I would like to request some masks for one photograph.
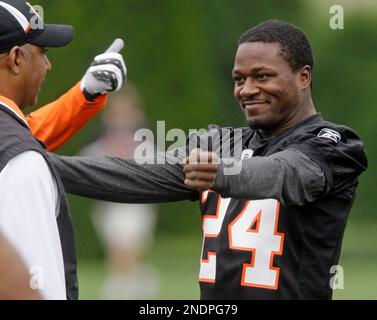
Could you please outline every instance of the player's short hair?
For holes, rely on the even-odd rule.
[[[281,47],[282,54],[284,58],[288,63],[293,71],[296,71],[308,64],[313,70],[313,65],[314,65],[312,49],[308,39],[302,30],[291,24],[284,21],[271,19],[261,23],[245,32],[240,38],[238,44],[239,45],[250,42],[279,43]]]

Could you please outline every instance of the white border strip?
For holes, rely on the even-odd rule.
[[[29,21],[27,19],[19,10],[12,6],[2,1],[0,1],[0,6],[7,10],[19,23],[22,27],[25,33],[26,33],[29,31],[30,27]]]

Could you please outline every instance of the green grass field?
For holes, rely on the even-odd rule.
[[[158,271],[160,279],[160,290],[155,298],[158,299],[199,299],[198,271],[199,266],[198,261],[200,254],[201,242],[201,238],[165,237],[159,237],[150,251],[147,259]],[[79,261],[80,299],[100,299],[99,290],[105,275],[105,266],[103,262],[99,261]]]
[[[200,237],[160,237],[156,239],[155,245],[148,254],[148,259],[156,268],[160,275],[160,290],[155,299],[199,299],[199,288],[197,280],[201,242]],[[377,228],[373,225],[354,225],[347,227],[340,263],[344,271],[344,290],[334,290],[334,299],[377,299]],[[99,299],[99,289],[105,274],[105,267],[102,261],[79,261],[80,299]]]
[[[353,224],[348,226],[345,235],[343,243],[343,248],[341,258],[339,264],[344,268],[344,290],[334,290],[334,299],[370,299],[377,300],[377,226],[374,222],[370,224]]]

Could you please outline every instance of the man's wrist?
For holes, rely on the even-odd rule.
[[[89,108],[93,106],[97,108],[99,104],[101,104],[105,105],[106,102],[107,104],[108,93],[101,95],[98,96],[92,100],[88,99],[88,98],[84,93],[83,91],[82,80],[81,80],[74,86],[72,90],[75,90],[76,103],[82,107],[87,108],[85,107],[89,107]]]
[[[226,183],[224,173],[224,164],[220,163],[218,168],[216,176],[213,184],[211,188],[211,190],[213,190],[219,193],[220,195],[222,191],[223,191],[225,183]]]
[[[242,161],[238,161],[233,158],[220,158],[220,163],[218,168],[216,177],[211,189],[222,195],[224,197],[230,197],[232,192],[231,183],[232,185],[237,184],[238,179],[235,177],[241,174],[243,162]]]
[[[94,102],[97,98],[101,96],[103,94],[98,93],[94,94],[91,94],[90,92],[85,89],[87,88],[83,88],[82,91],[83,94],[86,100],[90,102]]]

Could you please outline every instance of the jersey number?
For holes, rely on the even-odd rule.
[[[249,251],[251,254],[251,263],[245,263],[242,270],[241,285],[246,286],[273,289],[278,289],[279,273],[280,269],[273,266],[273,259],[275,254],[280,255],[282,254],[284,234],[277,232],[279,213],[279,201],[272,199],[247,201],[244,207],[238,216],[228,225],[229,248],[234,250]],[[231,199],[219,197],[217,207],[216,216],[210,215],[204,215],[202,224],[203,234],[203,238],[202,257],[203,257],[204,243],[206,238],[216,238],[220,232],[227,209]],[[216,252],[209,251],[206,259],[201,260],[199,281],[216,283]],[[207,200],[208,190],[202,196],[202,203]]]

